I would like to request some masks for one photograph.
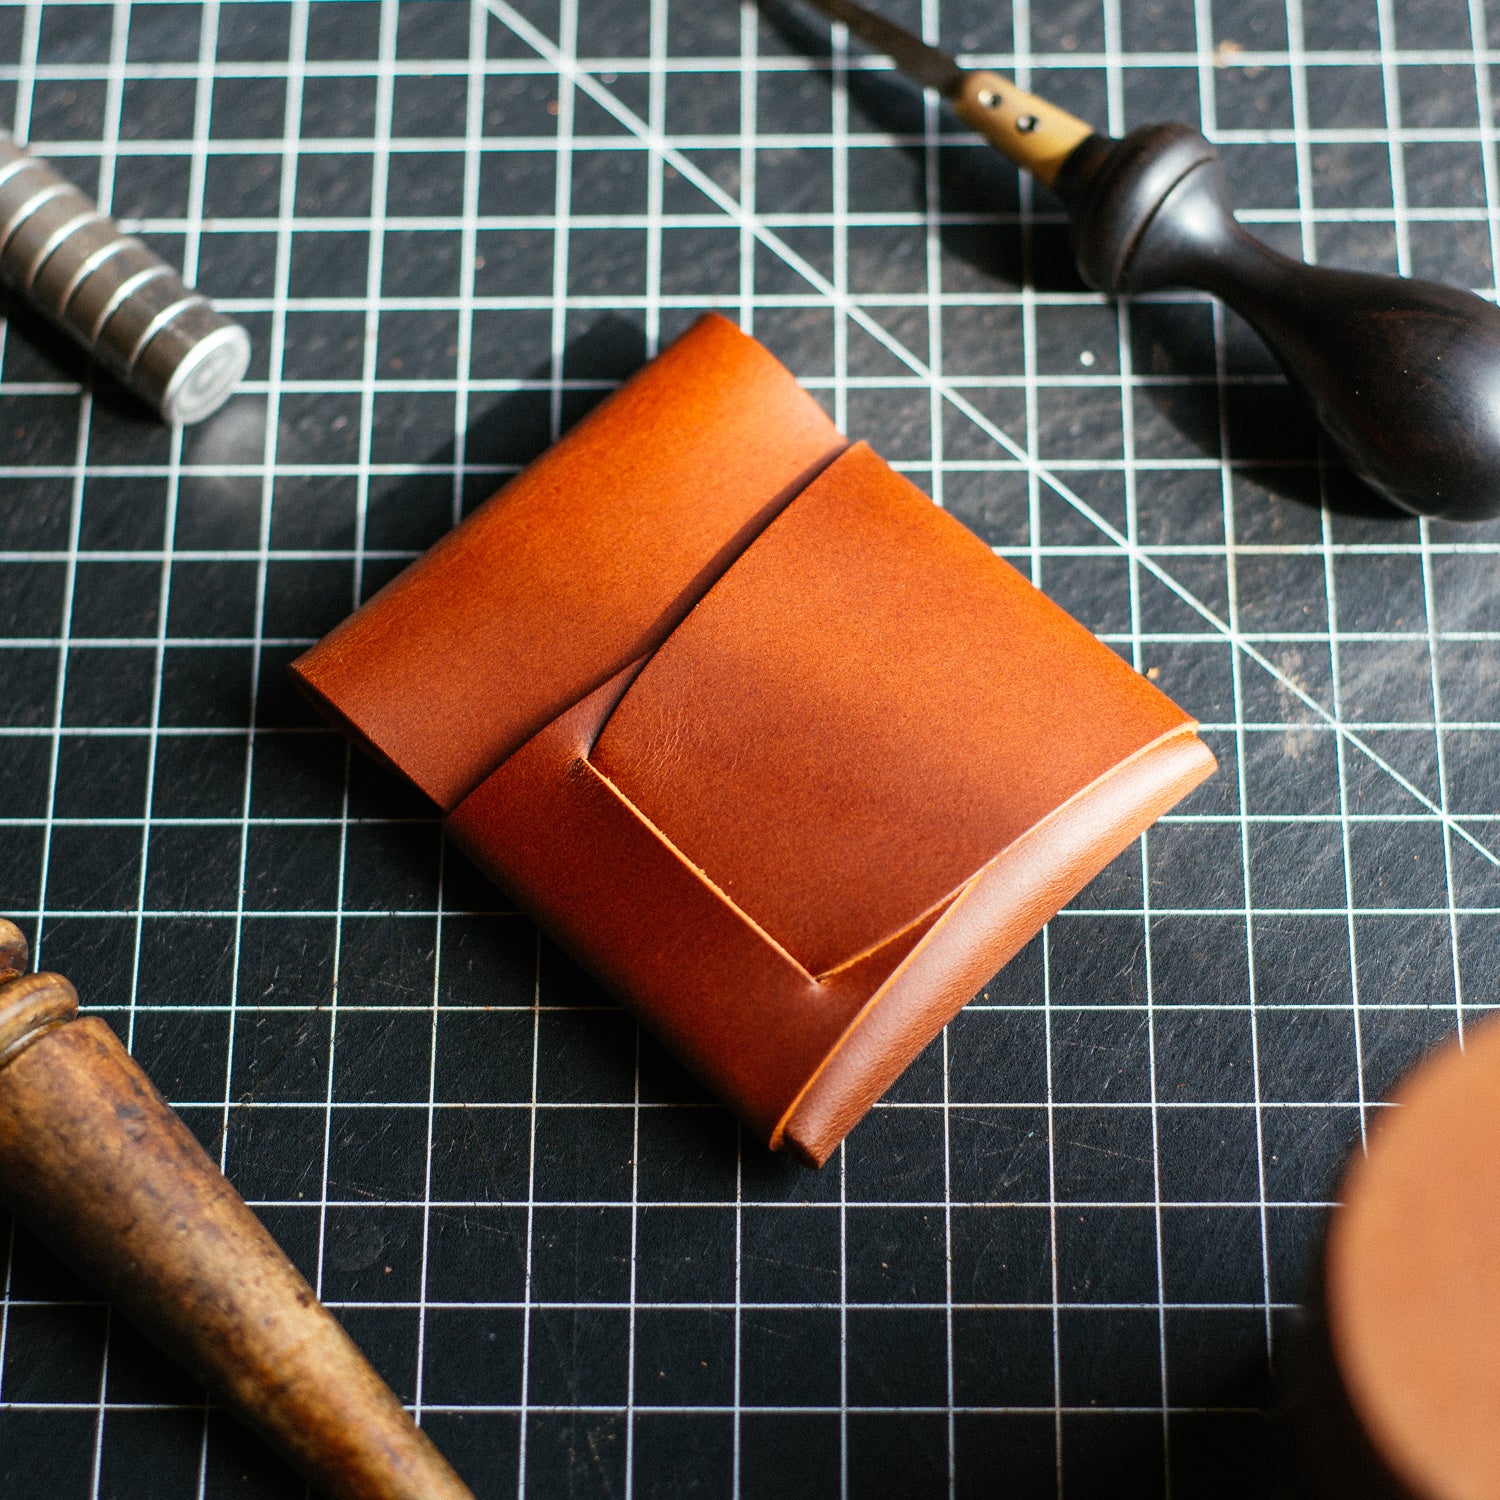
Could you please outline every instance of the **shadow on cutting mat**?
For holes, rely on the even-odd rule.
[[[606,313],[564,347],[561,373],[565,388],[562,392],[559,438],[647,362],[647,342],[642,325],[617,313]],[[525,466],[541,455],[552,441],[550,417],[552,395],[548,389],[510,393],[499,398],[494,405],[472,420],[466,435],[466,467]],[[510,475],[502,474],[478,484],[472,496],[466,496],[466,510],[506,483]],[[455,455],[451,442],[427,459],[430,465],[452,464]],[[544,361],[528,373],[527,380],[543,384],[551,379],[550,362]]]
[[[453,476],[459,453],[452,431],[450,395],[439,442],[431,447],[435,426],[432,409],[417,401],[390,410],[380,433],[388,451],[404,453],[420,471],[371,477],[365,546],[397,555],[364,560],[361,596],[363,602],[453,527]],[[545,451],[551,442],[550,360],[530,368],[525,379],[539,387],[497,394],[488,408],[474,413],[464,434],[462,500],[465,515]],[[646,361],[646,340],[640,325],[610,312],[564,348],[562,379],[582,386],[562,392],[561,430],[565,432]],[[274,656],[275,665],[263,672],[256,716],[262,727],[327,727],[300,696],[281,664],[300,652],[299,647]],[[300,605],[306,635],[322,636],[349,613],[348,579],[332,570]],[[418,797],[429,814],[433,809],[404,780],[380,771],[404,804]],[[411,424],[403,431],[391,424],[404,421]]]
[[[471,403],[463,450],[463,509],[466,514],[509,481],[514,472],[538,458],[552,443],[551,360],[541,360],[523,378],[535,388],[489,395],[492,405],[480,411]],[[409,518],[400,528],[402,550],[422,551],[434,543],[452,526],[452,473],[459,456],[449,425],[440,444],[430,449],[432,422],[430,408],[411,402],[409,431],[381,434],[389,449],[415,456],[424,472],[371,479],[371,505]],[[563,348],[559,438],[647,361],[644,327],[625,316],[607,312]],[[402,561],[387,573],[387,578],[406,564]],[[397,408],[390,416],[398,422],[403,413]]]
[[[1344,467],[1321,436],[1311,413],[1282,378],[1272,356],[1244,321],[1226,307],[1223,312],[1224,380],[1219,384],[1212,299],[1196,296],[1190,301],[1132,301],[1130,319],[1132,368],[1140,393],[1165,423],[1201,455],[1218,460],[1224,450],[1237,461],[1253,465],[1257,483],[1279,497],[1316,510],[1324,503],[1336,513],[1373,519],[1408,520],[1409,516],[1365,485]]]
[[[20,341],[13,345],[7,336],[5,357],[7,383],[27,380],[75,382],[91,390],[96,402],[122,418],[159,427],[160,419],[148,404],[93,363],[75,342],[6,289],[0,288],[0,326]]]
[[[1159,1500],[1164,1492],[1163,1469],[1169,1465],[1173,1500],[1294,1500],[1269,1489],[1262,1447],[1264,1418],[1222,1417],[1214,1413],[1172,1416],[1169,1454],[1165,1465],[1160,1417],[1119,1417],[1102,1414],[1065,1417],[1063,1479],[1067,1500]]]
[[[1018,223],[1019,205],[1017,170],[992,148],[969,146],[965,126],[945,112],[938,128],[952,146],[937,153],[939,211],[945,216],[1006,216],[1012,223],[942,224],[939,238],[945,254],[966,263],[985,277],[1017,287],[1024,279],[1023,245]],[[845,85],[852,108],[878,127],[899,136],[921,139],[925,131],[923,96],[916,86],[897,73],[860,70],[845,73]],[[1061,208],[1049,199],[1058,222],[1037,224],[1032,234],[1037,268],[1035,283],[1039,289],[1084,291],[1068,252]],[[831,90],[832,78],[827,69],[828,33],[777,0],[761,0],[759,11],[764,23],[791,48],[815,61]],[[900,144],[893,147],[912,163],[910,209],[920,213],[924,207],[925,145]]]

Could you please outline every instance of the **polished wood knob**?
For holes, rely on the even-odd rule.
[[[1069,207],[1073,246],[1082,278],[1101,291],[1137,293],[1172,287],[1197,287],[1219,296],[1254,328],[1355,474],[1388,499],[1409,511],[1465,522],[1500,514],[1500,308],[1467,290],[1423,280],[1310,265],[1275,251],[1237,224],[1218,152],[1199,132],[1183,124],[1144,127],[1117,141],[1091,135],[1054,172],[1053,185]]]
[[[70,982],[55,973],[24,974],[28,946],[17,927],[0,918],[0,1199],[26,1226],[302,1472],[329,1500],[473,1500],[472,1496],[101,1018],[77,1018],[78,998]]]
[[[855,0],[810,0],[826,14],[893,58],[905,73],[951,100],[956,113],[1010,159],[1056,191],[1067,208],[1078,271],[1091,287],[1113,294],[1195,286],[1219,296],[1255,329],[1354,472],[1387,499],[1413,512],[1462,521],[1488,519],[1500,513],[1500,308],[1468,291],[1427,281],[1310,266],[1262,243],[1237,223],[1215,149],[1200,132],[1180,122],[1144,126],[1115,141],[1043,98],[988,70],[964,70],[954,58]]]

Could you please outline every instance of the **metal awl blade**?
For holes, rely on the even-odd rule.
[[[950,98],[957,94],[966,71],[946,52],[925,43],[914,34],[851,0],[808,0],[813,6],[840,23],[871,46],[891,57],[901,71],[916,81]]]

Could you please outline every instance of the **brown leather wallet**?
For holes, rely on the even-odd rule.
[[[768,1143],[819,1164],[969,996],[1098,871],[1215,767],[1190,718],[863,444],[849,445],[771,354],[722,318],[710,314],[292,667],[304,688],[368,748],[434,798],[459,846],[631,1007]]]

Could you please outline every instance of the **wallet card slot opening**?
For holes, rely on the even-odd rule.
[[[663,611],[655,626],[633,645],[636,655],[610,664],[569,702],[531,728],[519,743],[525,742],[577,708],[613,680],[620,681],[617,694],[591,736],[585,754],[590,754],[613,714],[643,670],[766,529],[851,445],[846,441],[828,450],[765,504],[713,557],[679,594],[670,609]],[[484,773],[488,775],[519,747],[518,743]]]
[[[885,951],[916,940],[965,889],[967,878],[931,902],[925,909],[856,952],[819,971],[814,971],[717,883],[707,869],[692,859],[627,793],[589,758],[609,721],[652,658],[646,655],[619,672],[613,681],[595,689],[597,722],[586,727],[584,743],[575,764],[594,778],[707,889],[763,941],[793,964],[799,973],[820,987],[829,985],[874,960]]]
[[[968,877],[908,921],[857,952],[816,973],[764,927],[654,822],[622,789],[583,754],[576,762],[614,796],[708,891],[771,948],[786,959],[811,982],[825,988],[889,950],[919,938],[967,888],[974,877]],[[633,681],[644,661],[630,674]]]
[[[576,764],[593,778],[619,802],[680,864],[688,873],[762,942],[794,968],[798,975],[813,984],[821,984],[820,976],[815,975],[721,888],[704,869],[695,863],[606,776],[585,757],[579,757]]]

